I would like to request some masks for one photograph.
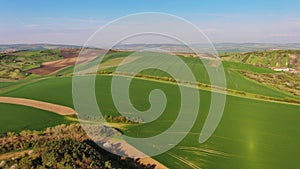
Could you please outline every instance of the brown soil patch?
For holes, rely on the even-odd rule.
[[[64,59],[48,62],[42,63],[41,67],[29,70],[27,72],[35,74],[44,75],[49,75],[57,72],[58,71],[70,66],[75,65],[76,61],[78,63],[81,63],[89,61],[93,59],[97,56],[101,54],[105,54],[107,51],[108,50],[96,49],[85,49],[81,54],[80,60],[77,61],[78,56],[81,50],[82,49],[77,49],[68,48],[64,49],[61,49],[61,54],[64,58]]]
[[[40,109],[45,110],[56,113],[62,115],[74,115],[77,113],[73,109],[68,107],[55,104],[45,102],[34,100],[22,98],[4,97],[0,97],[0,103],[7,103],[21,105],[32,107]]]

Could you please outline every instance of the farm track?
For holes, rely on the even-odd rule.
[[[167,154],[180,161],[185,164],[194,169],[201,169],[201,167],[200,167],[188,160],[187,160],[183,157],[181,157],[173,153],[169,152],[167,152]]]
[[[75,115],[77,114],[76,111],[71,108],[64,106],[51,103],[44,102],[35,100],[22,98],[4,97],[0,97],[0,103],[5,103],[21,105],[26,106],[33,107],[39,109],[45,110],[56,113],[60,115]]]

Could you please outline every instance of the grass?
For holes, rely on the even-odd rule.
[[[54,73],[58,75],[63,75],[72,74],[74,70],[74,66],[70,66],[68,67],[63,69],[58,71],[59,72]]]
[[[3,88],[8,86],[13,85],[16,83],[14,82],[0,82],[0,88]]]
[[[228,96],[225,109],[224,115],[220,124],[213,136],[204,144],[198,144],[198,138],[210,104],[210,93],[207,91],[200,91],[201,101],[200,110],[195,124],[188,136],[177,146],[168,152],[154,158],[171,168],[194,168],[196,166],[207,168],[281,168],[284,166],[290,168],[299,168],[298,159],[300,150],[297,146],[300,140],[299,134],[298,120],[300,117],[299,110],[299,106],[267,102]],[[178,87],[175,85],[165,84],[157,82],[147,82],[135,79],[132,83],[130,89],[130,97],[133,105],[138,109],[142,111],[147,110],[150,106],[148,99],[149,92],[154,88],[158,88],[164,91],[168,98],[168,104],[163,114],[156,120],[150,123],[129,127],[125,134],[133,136],[140,137],[152,136],[161,132],[168,128],[176,117],[180,106],[180,96]],[[71,90],[70,86],[71,78],[56,78],[54,79],[46,79],[10,93],[8,95],[20,97],[26,97],[54,103],[59,103],[63,105],[72,106]],[[101,109],[104,114],[119,115],[112,101],[110,90],[110,83],[111,77],[107,76],[98,76],[96,82],[96,92],[98,103]],[[46,86],[48,90],[44,90]]]
[[[224,61],[222,62],[224,67],[228,69],[242,70],[249,71],[256,73],[277,73],[274,70],[266,68],[261,67],[257,67],[249,64],[244,64],[237,62]]]
[[[212,138],[202,145],[198,143],[199,135],[210,104],[210,93],[205,91],[200,91],[201,99],[200,109],[197,120],[193,128],[186,138],[177,146],[169,152],[156,157],[156,159],[171,168],[196,168],[187,165],[186,161],[202,168],[280,168],[284,167],[293,168],[298,168],[299,164],[297,160],[300,150],[297,145],[300,140],[300,138],[297,134],[300,130],[297,119],[300,118],[299,110],[300,106],[291,106],[283,104],[265,102],[228,96],[224,115],[218,128]],[[177,113],[180,107],[180,97],[177,86],[173,85],[163,84],[155,82],[145,84],[144,80],[136,80],[132,83],[131,90],[131,101],[136,108],[142,111],[146,110],[151,106],[147,100],[149,93],[153,88],[158,88],[164,91],[168,99],[168,104],[162,116],[153,122],[133,127],[126,131],[126,134],[137,137],[149,137],[160,133],[170,127],[177,116]],[[98,100],[102,111],[106,111],[115,112],[112,100],[110,98],[110,91],[106,81],[98,82],[97,86],[103,86],[99,89]],[[120,90],[125,90],[120,86]],[[174,157],[180,157],[179,159]],[[184,161],[179,160],[180,158]]]
[[[300,154],[298,143],[300,138],[297,134],[300,130],[297,124],[299,116],[299,107],[295,106],[287,106],[280,104],[272,103],[268,103],[257,101],[232,97],[228,97],[227,104],[222,120],[218,128],[212,137],[204,144],[200,145],[198,142],[199,133],[203,122],[202,118],[198,118],[195,126],[186,138],[177,146],[168,153],[155,157],[160,160],[169,167],[174,168],[191,168],[182,162],[173,163],[177,160],[169,154],[171,153],[175,154],[203,168],[274,168],[300,168],[297,159]],[[205,113],[205,111],[201,111],[200,115]],[[143,131],[147,129],[139,129]]]
[[[276,89],[267,85],[259,83],[253,80],[247,78],[238,72],[240,70],[247,71],[255,73],[277,73],[271,69],[267,68],[253,66],[253,65],[227,61],[222,61],[224,67],[227,83],[227,88],[239,91],[243,91],[249,93],[263,95],[270,97],[282,98],[291,97],[290,94]],[[134,69],[138,67],[144,67],[144,61],[139,59],[139,55],[132,52],[118,52],[107,55],[103,59],[103,61],[99,68],[100,73],[102,70],[115,72],[117,66],[127,55],[129,59],[126,65],[119,65],[119,67],[126,67],[128,73],[132,72],[131,68]],[[208,75],[207,71],[203,63],[204,62],[209,65],[212,64],[210,60],[205,60],[205,59],[201,61],[197,58],[190,58],[180,57],[193,72],[196,79],[200,82],[206,84],[210,84],[210,79]],[[172,67],[177,66],[179,70],[177,74],[179,75],[181,71],[182,66],[174,64],[174,63],[167,60],[169,58],[159,57],[159,58],[155,60],[149,57],[149,62],[152,66],[161,65],[162,63],[167,67]],[[168,73],[155,69],[147,69],[139,73],[143,74],[166,77],[171,77]],[[73,72],[73,67],[69,67],[59,72],[58,74],[69,74]]]
[[[223,61],[224,71],[226,76],[227,84],[227,88],[235,90],[242,91],[249,93],[258,94],[267,96],[272,97],[277,97],[281,98],[290,97],[288,93],[283,92],[266,85],[258,83],[245,77],[240,74],[237,70],[241,70],[248,71],[256,73],[276,73],[272,70],[267,68],[262,68],[256,67],[252,65],[232,62],[227,61]],[[187,58],[181,57],[181,58],[193,72],[196,79],[199,82],[207,84],[210,84],[210,79],[208,75],[207,71],[203,63],[204,61],[208,65],[212,64],[210,60],[203,60],[202,62],[197,58]],[[171,62],[165,58],[161,57],[156,60],[149,58],[149,62],[152,66],[161,65],[162,63],[167,67],[172,67],[177,66],[179,70],[177,74],[179,75],[181,71],[182,67],[181,65],[176,65],[176,63]],[[137,67],[144,67],[145,62],[139,59],[137,59],[123,66],[118,67],[126,67],[127,72],[131,72]],[[141,72],[142,74],[160,76],[167,77],[171,76],[165,72],[155,69],[148,69]],[[105,69],[108,71],[115,71],[117,67]],[[124,53],[123,57],[127,56],[129,53]],[[121,58],[120,54],[117,56]],[[215,71],[212,67],[212,71]],[[135,57],[134,55],[130,57]]]
[[[53,78],[41,79],[37,82],[21,84],[18,88],[3,94],[1,94],[5,96],[18,97],[27,98],[53,103],[70,107],[73,107],[72,100],[72,88],[71,86],[72,82],[72,78],[68,77],[64,77],[60,78]]]
[[[271,87],[257,82],[253,80],[248,79],[241,74],[236,71],[232,70],[227,70],[226,73],[227,86],[228,88],[240,91],[242,91],[255,94],[263,95],[271,97],[281,98],[292,97],[290,94],[284,92]]]
[[[31,76],[28,77],[30,78],[21,80],[14,82],[6,82],[0,83],[0,93],[4,93],[17,89],[21,88],[23,86],[34,83],[38,81],[44,79],[42,78],[38,75],[33,75]]]
[[[48,127],[54,126],[60,124],[67,124],[71,122],[68,120],[63,116],[50,112],[30,107],[23,106],[19,105],[8,104],[4,103],[0,103],[1,110],[0,113],[0,117],[1,121],[0,126],[0,133],[13,132],[19,132],[23,130],[42,130]]]
[[[300,76],[299,74],[295,74],[283,72],[274,74],[259,74],[251,72],[243,72],[245,71],[241,72],[243,75],[260,83],[265,84],[269,86],[272,86],[282,91],[293,94],[295,96],[300,96]]]
[[[169,151],[154,158],[170,168],[268,168],[276,169],[283,168],[299,168],[300,166],[298,159],[300,155],[300,148],[298,144],[300,140],[299,114],[300,106],[262,101],[232,96],[227,96],[225,110],[221,121],[217,129],[210,139],[203,144],[198,144],[199,134],[202,128],[208,112],[211,100],[211,96],[209,91],[199,90],[200,94],[200,108],[196,121],[191,130],[181,143]],[[164,131],[169,128],[177,117],[180,107],[181,98],[178,86],[171,84],[154,81],[148,81],[140,79],[133,79],[129,90],[131,103],[122,102],[125,107],[124,112],[130,111],[131,104],[137,109],[144,112],[150,108],[149,93],[154,89],[161,89],[168,98],[166,107],[162,114],[159,118],[152,122],[139,125],[126,126],[125,131],[126,135],[137,137],[147,137],[156,135]],[[21,97],[29,98],[63,105],[73,107],[72,96],[72,77],[60,77],[43,79],[33,83],[24,84],[19,87],[1,94],[6,96]],[[274,73],[269,69],[261,68],[257,68],[253,66],[229,62],[224,62],[225,72],[227,76],[228,87],[243,91],[281,98],[288,96],[288,94],[246,78],[236,71],[238,70],[244,70],[257,73]],[[104,76],[98,75],[96,79],[96,96],[100,109],[103,114],[116,116],[120,115],[112,99],[111,88],[111,76]],[[197,72],[196,76],[199,81],[209,83],[209,80],[203,66],[190,58],[183,58],[193,71]],[[169,76],[165,72],[148,69],[142,73],[164,76]],[[130,63],[136,66],[142,66],[138,59]],[[38,114],[44,114],[44,120],[53,115],[48,112]],[[128,92],[121,84],[117,90]],[[122,54],[113,55],[113,58],[121,58]],[[19,106],[13,106],[5,109],[12,110]],[[189,125],[189,122],[183,122],[182,125]],[[162,58],[156,62],[164,63]],[[31,123],[39,121],[31,119]],[[189,111],[187,111],[185,116],[189,116]],[[116,77],[126,79],[129,77]],[[19,115],[21,118],[25,113]],[[114,68],[109,68],[109,70],[114,70]],[[26,110],[23,106],[21,110]],[[87,77],[82,76],[83,80]],[[32,115],[25,118],[32,117]]]

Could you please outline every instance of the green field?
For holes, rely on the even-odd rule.
[[[154,158],[171,168],[189,168],[188,164],[195,168],[195,166],[207,168],[299,168],[300,164],[296,161],[300,154],[300,150],[297,145],[300,140],[298,134],[300,131],[298,124],[299,112],[300,107],[292,105],[267,102],[228,96],[224,115],[220,124],[213,136],[204,144],[198,144],[199,134],[207,113],[210,101],[210,93],[207,91],[200,91],[201,99],[200,111],[194,127],[185,139],[177,146],[171,150]],[[132,136],[143,137],[155,135],[163,131],[171,125],[177,114],[180,104],[180,96],[177,86],[158,82],[151,82],[137,79],[132,82],[130,90],[131,100],[136,108],[142,111],[147,110],[150,106],[148,100],[149,91],[155,88],[162,89],[166,94],[168,98],[168,103],[163,115],[153,122],[129,128],[125,133]],[[71,88],[71,77],[64,78],[52,78],[28,85],[9,93],[4,94],[8,96],[23,97],[56,103],[72,107]],[[96,93],[99,105],[104,114],[118,115],[117,111],[113,104],[110,91],[111,76],[98,76],[96,83],[97,88]]]
[[[300,164],[297,160],[300,155],[300,149],[298,145],[300,141],[299,112],[300,106],[233,96],[227,96],[224,114],[218,128],[209,140],[203,144],[199,144],[198,139],[209,109],[211,98],[211,92],[200,89],[200,109],[196,121],[191,130],[182,142],[169,151],[155,157],[158,161],[171,168],[268,168],[272,169],[289,168],[299,168]],[[131,103],[122,102],[129,107],[133,105],[137,110],[144,111],[150,108],[149,93],[154,89],[161,89],[168,98],[166,108],[161,116],[153,122],[130,126],[123,132],[127,135],[137,137],[147,137],[156,135],[168,129],[177,117],[180,107],[181,98],[178,85],[147,79],[133,79],[129,90]],[[28,98],[73,107],[72,94],[72,77],[47,77],[47,78],[16,83],[16,87],[12,84],[3,84],[3,89],[9,87],[10,89],[4,90],[0,95],[5,96]],[[48,112],[26,107],[6,104],[1,104],[1,120],[4,119],[4,123],[0,123],[6,131],[19,131],[23,129],[40,129],[60,123],[68,123],[64,117]],[[239,63],[223,62],[227,79],[228,88],[241,91],[279,98],[290,97],[291,95],[269,86],[261,84],[253,80],[248,79],[237,71],[241,70],[258,73],[274,73],[272,70]],[[120,115],[112,100],[111,85],[112,75],[97,75],[95,84],[96,88],[96,96],[99,107],[103,114],[116,116]],[[194,72],[198,81],[210,84],[209,79],[202,63],[196,62],[191,58],[182,58]],[[166,72],[149,69],[141,73],[159,76],[169,76]],[[127,65],[142,66],[138,58]],[[125,56],[121,54],[111,56],[114,60]],[[127,92],[126,88],[119,86],[118,90]],[[114,71],[115,67],[110,67],[105,71]],[[71,73],[72,68],[67,68],[65,72]],[[116,78],[128,79],[128,77],[117,76]],[[87,76],[81,76],[77,78],[87,79]],[[188,121],[181,125],[190,125]],[[20,119],[15,124],[16,116]],[[107,58],[103,64],[111,60]],[[157,60],[158,64],[164,60]]]
[[[14,82],[1,82],[0,84],[0,88],[3,88],[14,84]]]
[[[23,130],[41,130],[51,126],[55,126],[56,125],[65,123],[66,124],[70,123],[70,121],[69,121],[62,116],[54,113],[30,107],[18,105],[8,104],[4,103],[0,103],[1,110],[0,113],[0,117],[1,121],[0,126],[0,133],[13,132],[19,132]]]
[[[289,94],[281,91],[266,85],[261,84],[253,80],[248,79],[237,71],[240,70],[252,72],[257,73],[275,73],[273,70],[265,68],[256,67],[252,65],[232,62],[222,61],[223,65],[227,83],[227,88],[239,91],[242,91],[250,93],[263,95],[271,97],[276,97],[280,98],[289,97],[293,97]],[[205,67],[203,63],[206,62],[207,65],[211,65],[213,61],[209,60],[205,60],[205,59],[201,61],[197,58],[189,58],[181,57],[181,58],[193,72],[195,77],[197,81],[206,84],[210,84],[210,78]],[[171,62],[161,57],[156,60],[149,59],[149,63],[152,63],[152,66],[164,64],[167,67],[172,67],[177,66],[179,71],[178,74],[180,74],[181,65],[175,65]],[[141,72],[141,74],[160,76],[167,77],[171,77],[166,73],[156,69],[148,69]],[[137,59],[132,62],[122,66],[125,67],[129,67],[127,72],[131,72],[130,68],[143,67],[145,63],[139,59]],[[114,58],[119,57],[125,57],[129,54],[125,51],[123,55],[119,54],[112,54],[108,57]],[[116,69],[115,67],[106,69],[108,71],[115,71]],[[134,55],[131,57],[135,57]]]

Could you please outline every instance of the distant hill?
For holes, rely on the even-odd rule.
[[[42,50],[51,49],[68,48],[81,48],[81,46],[72,45],[56,44],[9,44],[1,45],[0,43],[0,51],[1,53],[12,52],[24,50]]]
[[[213,45],[219,53],[229,53],[250,52],[255,51],[274,50],[300,50],[300,43],[275,44],[267,43],[214,43]],[[198,49],[203,50],[203,53],[205,53],[212,47],[208,45],[210,44],[193,44],[189,45],[189,47],[184,45],[178,44],[120,44],[116,46],[115,45],[114,49],[129,50],[137,50],[145,48],[145,47],[150,48],[154,48],[168,51],[179,52],[193,52],[188,48],[191,47]]]
[[[213,45],[219,53],[229,53],[250,52],[254,51],[275,50],[300,50],[300,43],[275,44],[269,43],[214,43]],[[11,52],[23,50],[42,50],[48,49],[71,48],[80,48],[83,46],[76,45],[54,44],[40,43],[42,44],[6,44],[0,45],[0,52]],[[149,48],[153,48],[170,51],[175,52],[192,52],[189,47],[184,45],[178,44],[118,44],[112,49],[127,50],[135,50],[144,49],[145,47]],[[211,48],[209,44],[191,44],[190,47],[196,48],[205,51],[202,53],[207,53],[207,50]]]

